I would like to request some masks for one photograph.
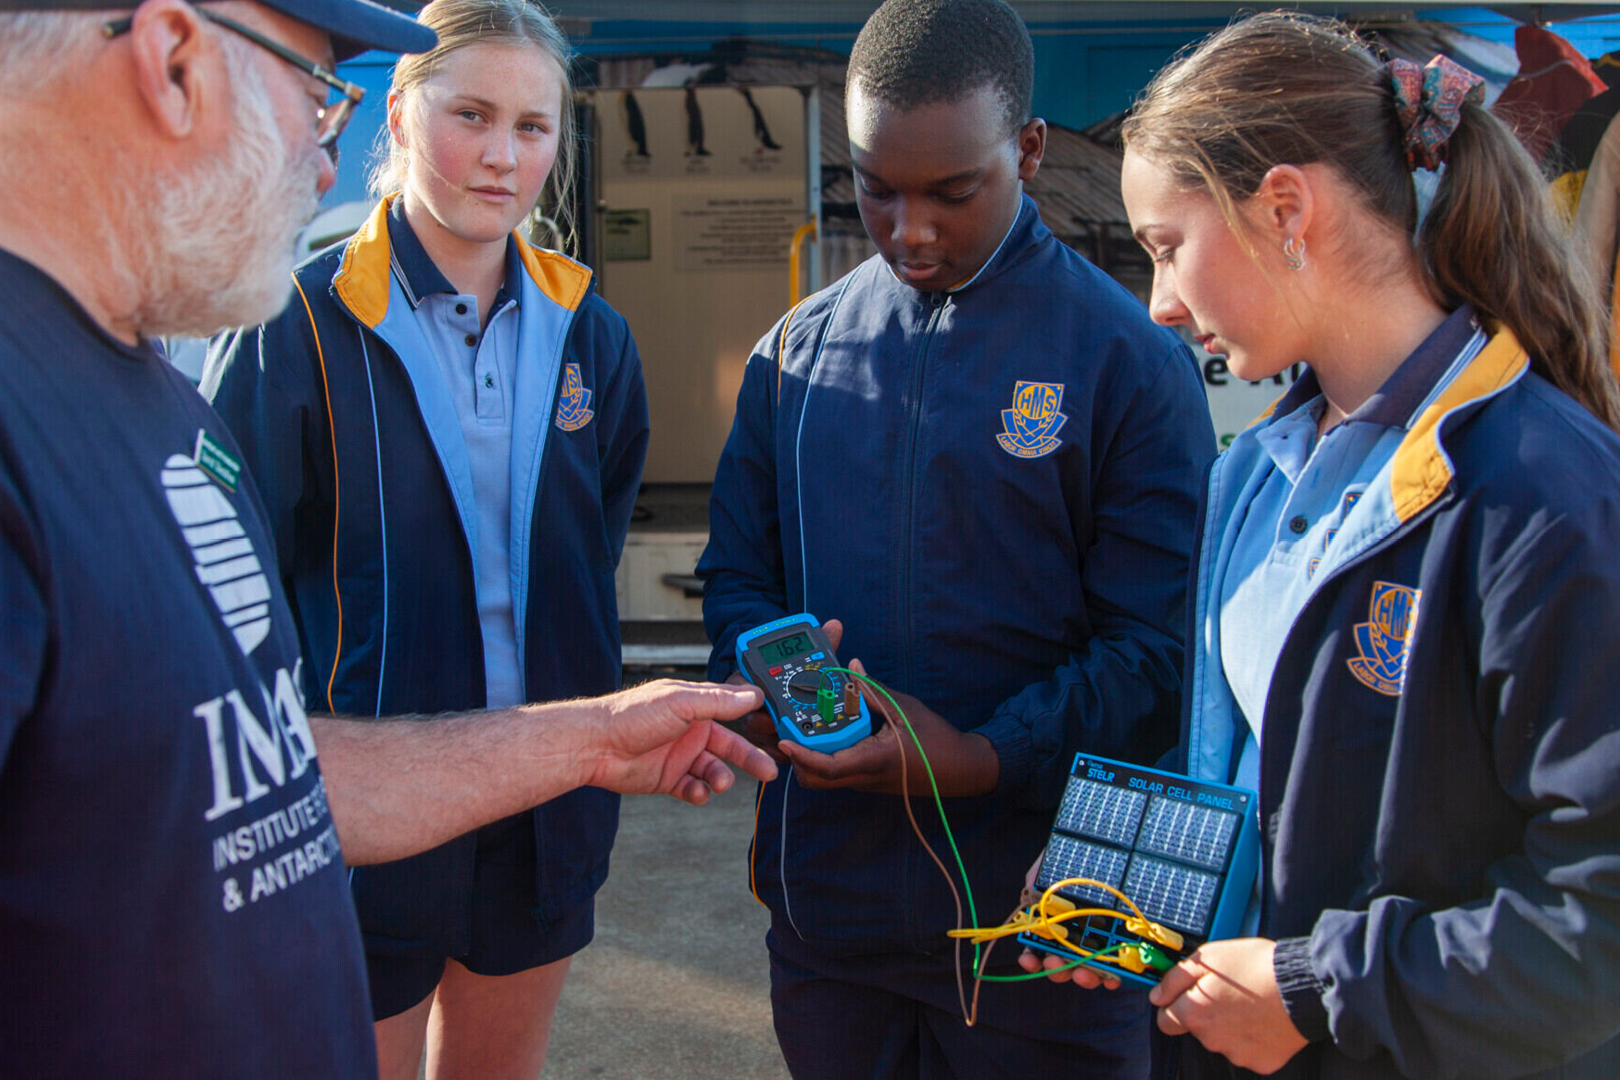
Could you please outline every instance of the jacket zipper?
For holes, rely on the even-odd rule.
[[[528,605],[534,579],[534,567],[530,565],[524,581],[524,621],[515,624],[520,678],[525,696],[528,701],[529,650],[532,644],[528,638],[527,627],[530,617]],[[578,310],[569,315],[559,348],[558,369],[545,425],[548,429],[554,426],[565,381],[568,350]],[[542,452],[542,460],[535,478],[533,497],[527,509],[529,525],[527,548],[532,555],[536,525],[536,518],[546,482],[555,454]],[[549,429],[542,436],[542,443],[548,442],[552,436]],[[517,597],[514,591],[513,598],[514,614],[517,606]],[[592,364],[593,379],[597,375]]]
[[[928,320],[913,352],[911,391],[908,413],[908,429],[902,468],[901,541],[899,545],[900,567],[902,649],[901,662],[901,687],[909,691],[914,685],[912,611],[912,551],[914,524],[917,446],[920,432],[921,402],[925,378],[928,349],[949,294],[931,293],[927,301],[931,308]]]
[[[917,446],[920,432],[921,404],[929,345],[949,295],[943,292],[928,294],[929,317],[912,355],[911,398],[908,411],[908,429],[902,466],[901,540],[899,545],[901,605],[901,640],[900,687],[909,691],[915,684],[913,667],[912,556],[914,524]],[[905,879],[902,897],[909,898],[916,896],[919,853],[909,848],[902,854]],[[916,948],[919,930],[916,918],[916,905],[908,902],[902,908],[907,940]]]

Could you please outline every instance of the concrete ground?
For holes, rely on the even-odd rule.
[[[574,960],[556,1016],[544,1080],[785,1080],[788,1076],[772,1031],[765,938],[768,915],[747,890],[746,852],[752,830],[756,784],[750,778],[700,808],[665,797],[625,798],[608,881],[597,897],[596,940]]]

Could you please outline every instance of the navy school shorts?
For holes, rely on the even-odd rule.
[[[469,952],[453,958],[475,974],[494,977],[514,974],[570,957],[590,942],[594,933],[594,898],[587,900],[553,921],[536,917],[536,854],[531,813],[525,812],[481,828],[478,833],[470,914]],[[374,1021],[407,1011],[430,996],[441,979],[447,957],[442,951],[378,952],[367,950],[366,960]]]
[[[1153,1011],[1141,989],[1087,992],[1041,980],[1010,984],[984,984],[977,1027],[963,1024],[948,958],[916,955],[833,957],[795,940],[796,933],[777,919],[768,935],[773,1021],[786,1064],[795,1080],[1037,1080],[1048,1077],[1083,1077],[1087,1080],[1149,1080]],[[1003,941],[991,969],[998,973],[1016,973],[1017,945]]]

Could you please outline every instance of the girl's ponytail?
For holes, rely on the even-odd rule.
[[[1573,252],[1567,227],[1554,208],[1546,181],[1508,128],[1485,109],[1465,104],[1459,125],[1448,141],[1448,162],[1416,241],[1435,300],[1448,310],[1468,302],[1485,322],[1510,329],[1531,356],[1533,369],[1575,399],[1612,429],[1620,431],[1620,393],[1609,364],[1607,321],[1589,271]]]

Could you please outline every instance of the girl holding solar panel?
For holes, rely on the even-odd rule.
[[[1569,253],[1538,173],[1509,130],[1482,107],[1480,79],[1442,57],[1423,67],[1377,55],[1339,23],[1276,12],[1237,22],[1158,74],[1126,122],[1123,188],[1133,229],[1155,263],[1152,316],[1187,330],[1242,378],[1261,380],[1299,363],[1310,369],[1211,469],[1195,585],[1180,770],[1258,790],[1263,857],[1249,936],[1207,944],[1166,974],[1151,996],[1188,1079],[1233,1075],[1233,1067],[1299,1078],[1620,1076],[1620,769],[1620,409],[1599,302]],[[1441,171],[1433,203],[1420,224],[1413,169]],[[1073,981],[1094,988],[1102,979],[1082,968]]]

